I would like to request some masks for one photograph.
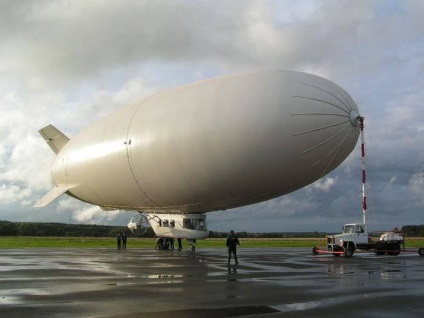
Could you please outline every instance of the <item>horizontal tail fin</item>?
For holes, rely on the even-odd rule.
[[[35,208],[45,207],[67,191],[68,189],[65,187],[55,186],[57,187],[52,188],[47,194],[34,205]]]
[[[50,147],[56,154],[60,152],[60,151],[66,144],[70,139],[56,128],[52,125],[49,125],[39,130],[40,135],[41,135]]]

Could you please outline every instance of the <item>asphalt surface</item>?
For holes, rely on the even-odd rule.
[[[356,254],[350,259],[328,255],[313,256],[310,249],[238,249],[240,265],[228,267],[226,249],[199,249],[194,253],[188,250],[179,251],[160,251],[152,249],[130,249],[124,250],[102,249],[22,249],[16,250],[2,249],[0,255],[0,317],[120,317],[124,318],[146,317],[165,318],[182,317],[357,317],[424,317],[424,258],[415,253],[402,254],[398,256],[376,256],[372,254]]]

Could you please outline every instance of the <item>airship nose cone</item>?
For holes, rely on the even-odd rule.
[[[350,121],[353,126],[356,126],[358,122],[358,120],[360,116],[357,112],[353,110],[352,112],[351,110],[350,117]]]

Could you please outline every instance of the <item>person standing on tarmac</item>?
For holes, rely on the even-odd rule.
[[[122,234],[120,231],[116,237],[117,243],[117,248],[119,249],[121,248],[121,244]]]
[[[125,249],[126,249],[127,237],[127,235],[125,231],[124,231],[122,235],[122,248]]]
[[[228,264],[230,264],[231,258],[231,254],[235,255],[234,256],[236,266],[238,264],[237,253],[237,245],[240,245],[240,243],[236,235],[235,235],[233,230],[231,230],[229,236],[228,236],[226,241],[226,245],[228,248]]]

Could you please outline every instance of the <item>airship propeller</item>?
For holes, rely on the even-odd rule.
[[[147,216],[140,212],[139,212],[131,218],[131,219],[127,226],[135,236],[141,236],[147,232],[147,231],[150,226]]]

